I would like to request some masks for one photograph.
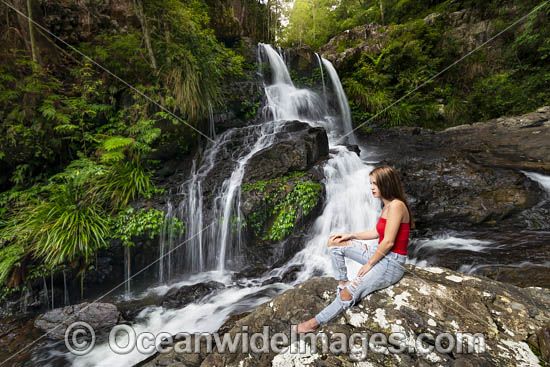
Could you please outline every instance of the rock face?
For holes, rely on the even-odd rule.
[[[451,128],[437,133],[426,130],[406,128],[396,129],[375,128],[372,133],[361,137],[362,141],[384,157],[381,162],[396,167],[401,174],[415,214],[418,220],[418,227],[463,229],[482,226],[526,228],[548,230],[548,209],[542,203],[546,194],[537,184],[525,176],[520,170],[550,173],[550,112],[550,107],[544,107],[535,112],[515,117],[505,117],[485,122]]]
[[[276,143],[258,152],[248,161],[244,176],[245,182],[251,182],[260,179],[264,180],[273,178],[284,174],[291,171],[304,171],[310,169],[318,161],[328,155],[328,139],[325,130],[319,127],[312,127],[307,123],[296,121],[292,121],[285,124],[283,130],[274,137]]]
[[[542,288],[520,288],[484,278],[467,276],[441,268],[417,268],[407,265],[404,277],[395,285],[368,295],[355,306],[347,310],[316,331],[325,334],[329,339],[339,332],[349,337],[354,333],[362,333],[369,338],[375,333],[382,333],[388,337],[392,332],[405,336],[401,340],[404,344],[401,353],[393,353],[386,348],[381,350],[369,349],[367,353],[335,353],[323,350],[320,341],[316,352],[308,348],[301,354],[293,354],[288,350],[277,353],[204,353],[189,355],[176,355],[172,353],[157,356],[142,366],[174,366],[183,364],[197,366],[295,366],[299,365],[332,366],[408,366],[412,365],[499,366],[538,365],[539,360],[533,351],[545,351],[547,341],[545,328],[550,318],[550,291]],[[289,290],[260,306],[236,322],[229,332],[232,336],[248,327],[248,335],[263,331],[263,326],[268,326],[271,334],[282,332],[290,339],[290,326],[312,317],[334,299],[337,282],[331,278],[314,278],[303,283],[294,289]],[[424,349],[416,348],[414,343],[423,332],[435,337],[444,333],[455,339],[458,332],[484,337],[484,349],[471,349],[471,353],[467,353],[467,343],[461,353],[457,347],[442,343],[449,350],[425,349],[435,345],[433,341],[422,344]],[[189,358],[194,358],[193,363],[187,364]],[[361,340],[357,338],[357,344],[361,345]]]
[[[366,53],[370,55],[376,55],[386,46],[389,41],[388,35],[391,28],[374,23],[369,24],[357,26],[334,37],[325,45],[320,48],[319,53],[334,64],[337,69],[346,68],[352,65],[358,60],[362,53]]]
[[[109,329],[119,322],[120,313],[115,305],[107,303],[95,303],[89,304],[88,302],[51,310],[37,318],[34,323],[35,327],[47,333],[49,338],[56,339],[63,339],[66,329],[70,324],[78,321],[82,321],[91,325],[96,332]]]
[[[245,217],[248,242],[247,250],[251,260],[272,266],[276,263],[283,263],[300,250],[305,242],[304,236],[309,224],[319,214],[324,202],[325,192],[322,183],[323,176],[322,165],[328,156],[328,140],[324,128],[312,127],[306,123],[296,121],[286,122],[282,130],[273,137],[276,143],[258,152],[249,160],[245,170],[241,192],[241,211]]]
[[[185,286],[178,288],[172,288],[166,293],[162,301],[162,306],[168,308],[181,308],[188,304],[201,298],[217,289],[224,288],[224,284],[211,281],[211,282],[195,284],[190,286]]]

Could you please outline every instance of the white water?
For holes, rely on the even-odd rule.
[[[342,118],[323,116],[322,98],[314,92],[294,87],[285,64],[279,53],[268,45],[260,45],[261,60],[269,60],[272,76],[272,84],[265,87],[267,105],[265,110],[271,119],[259,125],[228,131],[218,136],[216,143],[206,147],[200,164],[193,165],[191,178],[183,184],[179,193],[183,199],[176,207],[169,203],[168,213],[182,218],[186,225],[185,243],[183,254],[174,255],[174,260],[163,260],[159,268],[159,279],[166,283],[176,273],[186,272],[194,275],[178,283],[150,288],[134,298],[143,298],[150,294],[163,295],[172,287],[194,284],[211,280],[222,282],[228,287],[201,300],[200,304],[191,304],[179,310],[149,307],[141,312],[135,325],[136,333],[143,331],[155,333],[162,331],[174,334],[178,332],[212,332],[218,329],[229,315],[250,310],[295,285],[314,276],[332,276],[330,258],[326,244],[330,234],[355,232],[373,228],[380,211],[380,201],[371,196],[369,174],[373,167],[363,162],[357,155],[337,143],[341,134],[351,131],[351,120],[342,107]],[[275,269],[261,278],[248,280],[243,284],[231,283],[231,272],[226,266],[234,256],[239,256],[240,234],[230,230],[230,220],[223,220],[235,214],[239,220],[240,187],[246,163],[257,151],[273,143],[273,134],[280,130],[286,120],[298,119],[326,129],[332,154],[324,167],[326,194],[326,202],[322,213],[315,221],[309,233],[309,240],[303,249],[283,267]],[[90,354],[77,358],[67,354],[74,366],[129,366],[149,357],[134,351],[125,355],[116,355],[104,344],[95,347]],[[214,202],[208,203],[203,191],[205,179],[215,171],[220,157],[227,157],[233,165],[232,174],[216,189]],[[293,285],[279,283],[263,286],[262,282],[274,276],[281,275],[291,266],[297,264],[304,265]],[[339,80],[331,64],[325,61],[332,69],[329,74],[340,105],[347,101]],[[249,143],[240,152],[231,151],[231,140],[244,136]],[[165,254],[180,242],[166,237],[160,245],[160,254]],[[360,265],[349,260],[349,277],[355,276]],[[223,218],[206,231],[200,232],[213,219]]]
[[[446,233],[432,238],[414,241],[409,245],[407,263],[410,264],[423,267],[431,266],[438,262],[437,260],[439,255],[438,253],[443,250],[450,250],[467,251],[481,253],[487,252],[491,249],[495,249],[499,247],[494,245],[492,241],[480,240],[471,238],[457,237],[452,234]]]
[[[351,113],[348,101],[336,71],[334,67],[331,62],[325,59],[322,59],[324,65],[325,65],[337,97],[337,101],[339,106],[341,115],[343,132],[347,139],[351,144],[356,144],[357,142],[355,137],[352,131]]]
[[[545,190],[547,191],[550,196],[550,176],[545,175],[533,172],[530,172],[522,171],[527,177],[536,182]]]

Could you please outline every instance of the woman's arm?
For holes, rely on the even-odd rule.
[[[338,243],[350,240],[350,239],[367,240],[375,239],[379,237],[379,235],[376,229],[372,229],[370,230],[369,230],[352,234],[343,234],[333,235],[329,237],[330,240]]]
[[[379,235],[375,228],[370,230],[367,230],[362,232],[358,232],[352,235],[354,239],[363,240],[370,240],[379,238]]]
[[[362,276],[370,270],[379,260],[383,258],[386,254],[393,246],[403,217],[407,209],[403,202],[396,200],[389,205],[388,211],[388,215],[384,232],[384,238],[378,246],[376,251],[365,265],[359,270],[358,276]]]

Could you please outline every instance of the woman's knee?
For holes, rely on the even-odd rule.
[[[338,293],[337,297],[339,302],[340,302],[342,308],[345,309],[349,308],[349,307],[353,306],[354,302],[354,297],[347,287],[342,289],[338,289]]]

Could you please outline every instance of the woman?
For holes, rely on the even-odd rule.
[[[313,318],[298,325],[295,332],[300,333],[312,332],[322,324],[326,323],[345,309],[350,307],[367,295],[375,291],[389,286],[399,281],[403,275],[410,229],[414,227],[414,220],[398,174],[394,168],[387,166],[381,166],[374,169],[370,174],[370,181],[372,193],[375,198],[381,198],[384,204],[381,216],[375,228],[366,231],[353,234],[345,234],[331,235],[328,242],[337,279],[339,282],[336,299]],[[351,258],[363,265],[352,282],[348,281],[345,261],[345,257]],[[378,247],[371,248],[354,240],[369,240],[379,238]]]

